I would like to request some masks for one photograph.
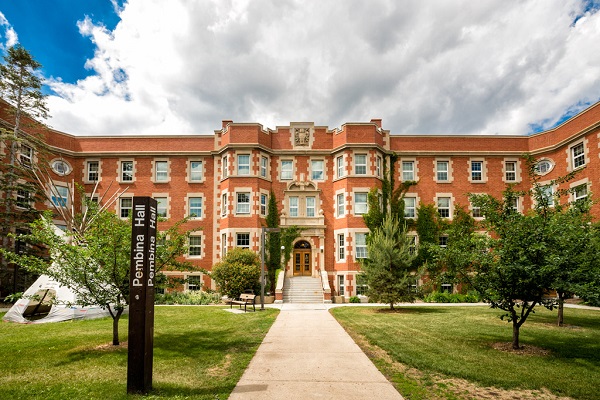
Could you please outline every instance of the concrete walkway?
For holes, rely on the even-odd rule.
[[[229,398],[230,400],[267,399],[303,400],[308,399],[338,399],[351,400],[355,399],[402,400],[402,397],[377,369],[328,311],[327,305],[322,304],[300,305],[284,304],[279,315]]]

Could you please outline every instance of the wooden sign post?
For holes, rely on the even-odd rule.
[[[154,297],[155,265],[157,206],[157,201],[149,197],[134,197],[132,215],[132,242],[131,249],[129,314],[127,382],[127,393],[147,393],[152,387],[153,344],[154,324]]]

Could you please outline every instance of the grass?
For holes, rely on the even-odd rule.
[[[112,319],[108,319],[34,325],[23,325],[4,322],[0,324],[0,399],[135,399],[143,396],[126,396],[127,368],[127,349],[123,347],[104,346],[112,341]],[[218,307],[167,306],[155,308],[153,391],[145,398],[202,399],[227,399],[276,317],[278,311],[269,309],[262,312],[239,314],[228,313]],[[127,340],[128,321],[125,316],[120,323],[121,341]]]
[[[407,399],[428,399],[432,398],[453,399],[472,398],[465,394],[462,398],[455,388],[446,387],[445,377],[463,379],[480,386],[522,390],[548,390],[557,395],[589,400],[600,399],[600,311],[565,309],[565,322],[568,326],[561,328],[554,326],[556,314],[540,307],[521,328],[520,341],[526,347],[536,346],[549,351],[548,355],[518,354],[496,350],[490,345],[500,342],[511,342],[511,324],[498,319],[501,312],[483,307],[405,307],[394,313],[382,309],[341,307],[331,310],[334,316],[372,357],[374,362],[390,379]],[[406,373],[411,370],[418,373]]]

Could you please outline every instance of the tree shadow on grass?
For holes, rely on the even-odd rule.
[[[394,309],[386,308],[382,308],[374,309],[374,312],[380,314],[431,314],[448,313],[448,310],[444,309],[440,307],[395,307]]]
[[[153,385],[153,389],[147,394],[154,398],[209,398],[217,400],[223,400],[227,399],[234,388],[236,384],[228,384],[224,383],[220,385],[208,388],[196,387],[175,384],[173,383],[161,383]],[[138,396],[134,396],[131,398],[138,398]]]

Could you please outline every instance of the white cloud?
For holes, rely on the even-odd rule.
[[[0,12],[0,40],[2,38],[4,43],[0,42],[0,49],[3,50],[13,46],[18,43],[18,36],[14,29],[10,24],[2,12]]]
[[[51,85],[58,95],[49,98],[53,127],[75,134],[162,133],[211,133],[223,119],[258,122],[270,127],[301,120],[334,127],[348,121],[368,121],[372,118],[383,118],[383,126],[395,133],[527,133],[532,122],[548,127],[566,111],[600,99],[600,53],[595,51],[600,40],[600,14],[577,0],[529,0],[520,2],[455,0],[442,2],[333,0],[316,2],[290,1],[131,0],[121,7],[114,2],[122,20],[112,32],[88,18],[79,23],[80,32],[96,44],[96,54],[85,65],[95,73],[76,84],[53,81]]]

